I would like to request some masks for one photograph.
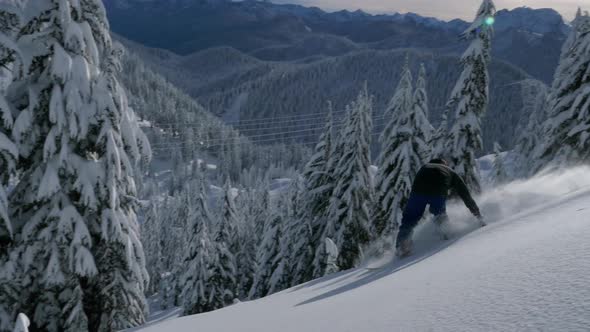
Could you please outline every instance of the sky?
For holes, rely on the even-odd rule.
[[[274,0],[271,2],[282,3],[295,3],[307,6],[316,6],[329,11],[345,9],[352,10],[360,9],[372,13],[390,13],[397,12],[401,13],[412,12],[417,13],[423,16],[435,17],[440,19],[447,20],[458,18],[469,20],[473,18],[481,0]],[[499,9],[520,7],[525,6],[533,8],[552,8],[558,11],[568,20],[572,19],[579,5],[584,9],[584,3],[587,10],[590,10],[590,0],[495,0],[496,7]]]

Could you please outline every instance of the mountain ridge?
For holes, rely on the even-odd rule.
[[[376,113],[381,112],[399,78],[397,74],[403,61],[402,53],[408,52],[428,63],[431,121],[436,125],[440,117],[440,107],[445,104],[460,55],[467,45],[456,37],[468,24],[459,20],[447,22],[425,19],[413,14],[399,15],[372,15],[359,11],[355,12],[343,11],[331,13],[296,5],[278,5],[253,1],[236,2],[220,1],[180,1],[172,3],[153,1],[135,11],[112,9],[122,4],[116,0],[105,0],[116,34],[123,18],[132,13],[141,26],[148,23],[155,29],[162,27],[182,30],[184,22],[198,21],[191,33],[181,37],[160,31],[168,43],[180,42],[179,46],[199,49],[193,52],[183,53],[175,49],[154,49],[149,44],[158,43],[158,37],[141,32],[152,40],[147,45],[122,29],[121,39],[158,72],[201,103],[204,107],[227,121],[251,120],[311,113],[324,114],[327,100],[332,100],[338,109],[352,99],[364,81],[368,80],[376,97]],[[523,103],[519,87],[515,89],[513,83],[532,78],[548,83],[552,80],[567,27],[558,13],[552,10],[537,10],[524,8],[512,11],[500,10],[497,17],[498,29],[492,48],[494,62],[491,67],[492,89],[489,116],[483,123],[486,148],[489,152],[495,140],[508,148],[513,146],[517,128],[525,116],[520,110]],[[155,14],[159,8],[167,8],[158,16],[167,17],[175,13],[179,3],[189,6],[173,23],[154,24],[141,13]],[[137,6],[140,0],[128,0],[125,5]],[[195,18],[188,15],[198,9],[204,9]],[[318,93],[309,87],[315,87],[323,92]],[[272,134],[267,130],[260,130],[264,134]],[[439,28],[438,23],[449,27]],[[529,16],[537,19],[521,19]]]
[[[251,0],[236,2],[225,0],[212,1],[198,0],[179,0],[170,2],[155,0],[104,0],[113,32],[148,47],[165,49],[182,56],[211,48],[229,46],[263,61],[304,61],[339,56],[361,49],[386,49],[409,48],[429,49],[441,53],[460,54],[467,45],[457,37],[469,24],[463,20],[444,21],[413,14],[372,15],[361,11],[351,11],[326,12],[318,8],[289,4],[276,4]],[[496,34],[492,49],[494,57],[506,60],[522,68],[533,76],[547,83],[551,83],[561,47],[570,28],[556,11],[549,9],[532,9],[523,7],[512,10],[499,10],[496,19]]]
[[[150,40],[145,36],[138,36],[135,30],[129,32],[130,21],[139,26],[137,30],[145,27],[147,17],[141,15],[157,15],[159,28],[166,30],[177,28],[191,28],[193,32],[223,31],[237,33],[237,27],[242,29],[244,35],[251,32],[252,24],[277,24],[272,20],[289,22],[289,27],[300,33],[310,32],[306,27],[326,33],[344,35],[339,24],[345,23],[352,24],[381,22],[418,24],[424,27],[438,28],[452,32],[454,37],[469,25],[461,19],[445,21],[430,17],[424,17],[414,13],[398,14],[369,14],[359,10],[353,12],[346,10],[328,12],[316,7],[308,7],[292,4],[278,4],[249,0],[236,2],[227,0],[210,1],[198,0],[179,0],[173,1],[145,0],[103,0],[109,14],[112,27],[114,31],[129,38],[130,34],[137,40],[150,47],[171,49],[182,55],[212,46],[206,43],[200,45],[167,47],[162,40]],[[500,10],[497,15],[497,26],[502,30],[513,28],[539,33],[549,32],[547,26],[554,28],[557,24],[561,30],[568,28],[560,14],[551,9],[532,9],[523,7],[512,10]],[[174,15],[174,22],[163,22],[161,18]],[[121,22],[118,18],[127,18],[128,22]],[[220,43],[228,43],[222,36]],[[229,45],[244,51],[238,45]]]
[[[438,124],[441,112],[452,87],[444,82],[455,80],[458,74],[459,58],[455,55],[437,55],[431,51],[411,49],[391,50],[377,50],[363,49],[337,57],[326,57],[305,63],[291,63],[260,61],[237,50],[225,47],[208,49],[185,57],[179,56],[161,61],[157,53],[143,47],[136,48],[122,40],[123,44],[134,51],[151,67],[197,100],[206,108],[220,117],[234,121],[290,116],[301,114],[326,114],[326,101],[331,100],[336,110],[344,108],[345,104],[354,99],[364,81],[369,81],[369,89],[375,97],[375,115],[379,116],[392,94],[399,77],[398,69],[403,64],[406,54],[411,54],[412,66],[416,71],[421,62],[426,63],[428,74],[428,90],[431,109],[430,118],[434,124]],[[517,127],[522,115],[521,87],[512,83],[531,78],[517,67],[503,61],[493,61],[491,65],[493,76],[491,89],[492,97],[488,118],[495,121],[484,121],[484,138],[488,151],[495,140],[508,147],[513,145]],[[219,59],[237,57],[238,60],[213,67],[201,66],[199,70],[187,70],[186,62],[201,63],[211,58]],[[279,129],[273,128],[261,128],[257,134],[269,134]],[[303,122],[298,122],[296,130],[306,129]],[[235,63],[248,63],[242,67]],[[311,140],[315,139],[317,135],[312,135]],[[309,124],[312,128],[318,124]]]

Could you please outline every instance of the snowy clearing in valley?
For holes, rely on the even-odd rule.
[[[452,219],[454,238],[448,242],[432,241],[432,229],[428,223],[422,225],[417,234],[416,255],[403,261],[390,263],[381,269],[373,270],[361,268],[332,275],[256,301],[242,303],[214,312],[172,320],[146,327],[143,331],[212,331],[223,332],[246,331],[267,332],[282,331],[423,331],[526,330],[583,331],[590,327],[590,287],[587,282],[590,271],[590,168],[579,168],[556,174],[546,175],[527,181],[513,183],[486,194],[478,199],[490,225],[484,229],[475,230],[463,207],[457,204],[450,206],[449,213]]]

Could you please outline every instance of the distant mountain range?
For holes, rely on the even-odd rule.
[[[316,8],[252,1],[234,2],[223,0],[104,0],[113,30],[124,45],[142,58],[148,65],[196,99],[208,109],[228,121],[256,119],[325,112],[327,100],[332,100],[338,109],[352,99],[366,79],[375,98],[375,111],[378,115],[393,93],[405,55],[410,52],[414,68],[424,61],[429,72],[429,88],[432,120],[436,124],[458,73],[459,56],[467,45],[457,37],[469,24],[460,20],[446,22],[413,14],[370,15],[361,11],[328,13]],[[484,138],[488,151],[495,140],[507,148],[511,147],[517,134],[517,125],[523,121],[521,110],[523,102],[520,87],[516,82],[534,78],[547,83],[551,81],[559,56],[561,46],[570,28],[556,11],[522,8],[498,13],[493,51],[494,62],[490,68],[492,81],[490,110],[484,124]],[[267,133],[269,129],[261,129],[259,133]]]
[[[456,20],[447,22],[414,14],[371,15],[361,11],[342,11],[330,13],[317,8],[248,0],[237,2],[226,0],[104,0],[113,31],[129,39],[150,47],[166,49],[183,56],[213,47],[231,47],[262,60],[279,61],[301,60],[310,57],[339,56],[362,48],[369,49],[423,48],[442,53],[459,53],[466,46],[458,40],[457,35],[468,26],[467,22]],[[560,47],[570,29],[558,13],[551,9],[519,8],[511,11],[499,10],[496,21],[496,37],[494,43],[494,56],[520,67],[533,76],[546,82],[551,80],[558,59]]]

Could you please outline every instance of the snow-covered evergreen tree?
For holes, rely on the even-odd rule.
[[[327,121],[324,129],[314,150],[314,154],[306,165],[302,174],[305,183],[306,193],[304,199],[309,216],[314,217],[324,215],[329,203],[329,198],[334,185],[333,174],[335,162],[331,160],[334,142],[332,110],[330,105]]]
[[[7,90],[0,88],[0,257],[2,254],[2,247],[12,240],[13,234],[13,227],[9,218],[7,193],[5,189],[10,178],[15,175],[15,171],[16,161],[18,157],[18,151],[10,133],[14,124],[14,119],[9,103],[6,99]],[[14,77],[12,71],[18,72],[23,70],[23,61],[22,54],[16,44],[15,35],[19,29],[22,19],[18,8],[5,3],[0,9],[0,33],[2,38],[0,40],[0,65],[2,69],[0,73],[5,85],[9,85]]]
[[[494,152],[493,173],[493,177],[495,185],[502,185],[508,181],[508,175],[504,164],[504,160],[502,154],[502,149],[498,142],[494,142]]]
[[[278,203],[277,213],[281,214],[282,221],[280,231],[281,236],[280,241],[280,252],[273,263],[272,272],[269,283],[269,295],[287,288],[293,283],[296,272],[297,261],[303,257],[309,248],[308,244],[310,240],[309,230],[306,226],[310,224],[301,221],[301,201],[302,187],[303,183],[301,178],[296,178],[291,181],[288,189],[277,197]]]
[[[4,245],[4,247],[0,249],[0,331],[9,331],[12,329],[12,325],[14,318],[18,312],[18,307],[22,298],[20,284],[15,282],[17,280],[22,279],[22,274],[19,268],[19,258],[18,253],[11,249],[10,245]]]
[[[432,130],[424,112],[424,104],[426,96],[425,89],[425,72],[422,67],[418,84],[419,84],[412,102],[411,75],[409,66],[407,62],[403,69],[402,77],[394,97],[400,98],[396,111],[380,138],[382,149],[378,161],[379,168],[375,180],[376,195],[377,197],[373,224],[377,235],[390,238],[401,222],[402,212],[411,192],[413,179],[418,171],[430,154],[428,143]]]
[[[590,27],[590,16],[579,14],[573,24],[573,30],[563,50],[556,73],[548,103],[549,111],[548,118],[545,124],[545,139],[539,150],[539,163],[535,169],[538,170],[548,165],[561,166],[571,164],[590,162]]]
[[[426,143],[423,147],[423,151],[419,151],[422,161],[427,161],[432,154],[432,146],[428,145],[432,141],[432,137],[435,131],[432,125],[428,119],[429,114],[427,86],[427,76],[425,64],[420,65],[419,73],[413,97],[413,119],[417,129],[414,134],[417,140],[420,140]]]
[[[288,224],[282,249],[284,252],[282,256],[287,260],[287,268],[286,270],[289,286],[294,286],[312,279],[312,267],[314,250],[313,249],[313,243],[311,219],[303,216],[306,215],[305,210],[304,194],[306,190],[305,185],[305,179],[302,177],[297,177],[291,184],[291,189],[287,198],[290,206],[287,222]]]
[[[232,303],[236,297],[237,287],[237,264],[235,256],[239,251],[237,248],[238,242],[238,221],[232,189],[229,181],[224,185],[223,209],[217,232],[214,238],[215,244],[215,262],[212,267],[211,276],[209,280],[209,285],[212,289],[211,300],[211,305],[217,309],[228,305]]]
[[[11,85],[14,78],[13,72],[20,72],[24,66],[22,54],[16,44],[16,33],[20,28],[22,17],[18,8],[4,3],[0,8],[0,76],[4,82],[0,90],[0,331],[9,331],[16,315],[15,303],[19,301],[18,283],[14,283],[19,277],[16,270],[18,258],[11,249],[14,238],[14,228],[10,219],[8,199],[6,188],[10,179],[15,176],[16,166],[18,155],[18,150],[11,136],[11,132],[14,122],[13,114],[7,99],[7,91],[3,87]]]
[[[577,29],[584,18],[584,14],[581,7],[578,7],[576,14],[573,21],[571,22],[572,28],[569,35],[568,35],[566,40],[562,46],[562,55],[572,50],[578,40],[579,34],[577,31]]]
[[[212,220],[208,208],[204,180],[201,178],[196,197],[196,201],[194,207],[189,215],[189,234],[188,249],[182,264],[183,269],[179,278],[179,283],[181,290],[181,297],[185,315],[190,315],[210,311],[218,308],[212,303],[213,293],[212,285],[210,283],[213,276],[212,267],[216,264],[217,256],[216,258],[217,249],[216,244],[211,241],[211,236],[209,230]]]
[[[339,251],[338,266],[342,269],[348,269],[354,267],[362,255],[363,248],[371,239],[370,219],[371,213],[370,209],[373,203],[373,190],[369,172],[370,162],[371,121],[372,105],[372,100],[365,85],[356,100],[348,106],[346,124],[341,133],[340,139],[344,143],[336,146],[342,151],[335,150],[336,154],[340,155],[334,174],[337,183],[332,196],[329,209],[329,222],[333,223],[336,231],[334,241]]]
[[[540,82],[534,83],[527,84],[523,87],[523,99],[525,102],[523,106],[523,114],[528,114],[528,121],[520,134],[514,149],[517,155],[515,170],[515,176],[526,178],[533,175],[534,169],[537,162],[535,158],[535,153],[543,141],[543,125],[547,116],[547,107],[548,89],[546,85]]]
[[[393,230],[394,226],[400,222],[401,211],[399,209],[399,202],[394,206],[390,205],[397,195],[397,191],[400,190],[405,194],[408,186],[400,188],[400,182],[404,180],[409,181],[411,186],[411,180],[403,178],[395,181],[397,177],[395,173],[402,172],[409,177],[412,174],[405,174],[410,170],[399,167],[405,162],[413,162],[413,160],[404,160],[405,155],[400,155],[400,151],[396,151],[401,144],[400,139],[402,133],[398,133],[397,130],[400,125],[407,125],[400,123],[404,120],[408,121],[408,116],[412,110],[413,100],[412,75],[409,65],[407,57],[405,64],[402,70],[402,75],[394,94],[391,100],[386,114],[391,117],[385,129],[380,136],[379,139],[382,146],[381,153],[378,159],[379,170],[375,178],[376,200],[375,215],[373,220],[373,224],[376,234],[379,236],[385,233],[390,234]],[[404,135],[410,136],[412,132],[408,132]]]
[[[432,136],[431,140],[429,144],[432,150],[431,157],[430,159],[439,158],[443,158],[448,155],[448,145],[447,141],[448,137],[448,118],[449,108],[447,107],[444,111],[441,117],[441,121],[439,125],[434,132]]]
[[[146,265],[150,279],[150,283],[146,293],[149,295],[157,292],[160,286],[161,276],[163,272],[162,257],[161,234],[162,225],[158,211],[157,202],[152,202],[149,207],[141,228],[141,238],[145,253],[146,259]]]
[[[237,286],[237,290],[236,297],[240,299],[247,299],[249,291],[252,286],[254,276],[256,272],[256,256],[257,244],[258,238],[262,236],[256,233],[257,201],[250,199],[254,197],[258,200],[261,199],[251,191],[240,195],[240,197],[247,197],[244,203],[245,205],[241,214],[245,221],[238,230],[239,251],[236,255],[237,267],[237,274],[236,278]]]
[[[161,222],[161,233],[162,259],[163,271],[168,272],[178,272],[178,268],[184,259],[184,254],[183,249],[188,247],[187,241],[190,236],[186,231],[190,226],[188,216],[182,216],[185,212],[183,200],[187,198],[181,193],[176,197],[167,197],[162,204],[159,215]]]
[[[409,58],[407,54],[406,57],[400,80],[390,101],[384,113],[385,116],[390,119],[395,118],[396,114],[403,113],[407,113],[412,107],[414,102],[413,97],[414,92],[412,84],[413,80],[412,74],[409,65]],[[380,137],[380,141],[383,141],[383,139],[390,136],[389,131],[393,128],[387,126],[381,134]]]
[[[93,251],[99,274],[92,281],[91,291],[85,292],[84,296],[101,302],[96,306],[89,306],[90,330],[109,331],[128,328],[144,324],[147,313],[147,306],[143,295],[149,279],[147,274],[143,249],[139,239],[139,229],[135,212],[137,206],[135,181],[133,171],[134,165],[151,157],[151,150],[147,139],[141,130],[133,112],[129,107],[123,87],[118,83],[116,76],[120,70],[119,58],[121,51],[110,47],[110,36],[104,8],[100,1],[82,1],[82,17],[87,17],[88,21],[97,24],[91,28],[106,45],[102,51],[104,62],[102,69],[103,75],[95,83],[94,89],[97,111],[96,115],[97,123],[89,125],[89,133],[96,133],[96,161],[88,157],[88,149],[85,156],[92,162],[103,165],[105,177],[98,180],[99,215],[94,215],[94,222],[90,223],[92,235],[96,240]],[[74,184],[78,183],[83,198],[86,194],[81,184],[84,180],[78,179]],[[80,120],[79,134],[84,133],[84,122]],[[105,295],[104,289],[110,289]],[[77,4],[73,0],[72,7]],[[102,29],[98,33],[99,24]],[[90,194],[87,201],[91,202]]]
[[[223,201],[221,221],[220,225],[225,224],[231,237],[228,240],[229,248],[234,253],[238,251],[239,241],[237,241],[237,231],[242,225],[242,221],[238,212],[235,201],[236,199],[235,189],[233,188],[229,179],[225,183],[223,189],[224,194]]]
[[[449,106],[456,106],[455,122],[449,133],[448,146],[450,161],[455,170],[465,181],[468,187],[475,192],[481,192],[481,187],[478,167],[476,161],[476,153],[482,149],[483,145],[481,131],[481,119],[486,112],[489,96],[489,77],[487,67],[490,59],[493,17],[495,13],[495,6],[492,0],[483,0],[474,21],[468,29],[463,33],[463,37],[471,40],[470,45],[461,58],[463,69],[450,97]]]
[[[249,293],[249,298],[252,299],[260,298],[271,294],[281,286],[285,261],[281,255],[283,252],[281,249],[281,240],[283,239],[284,225],[284,219],[280,209],[280,205],[276,207],[272,206],[269,211],[268,218],[265,223],[263,238],[257,251],[257,268],[252,287]]]
[[[332,107],[330,102],[327,121],[324,129],[315,148],[314,153],[303,171],[304,188],[302,196],[302,200],[301,223],[307,224],[310,228],[311,244],[311,262],[306,262],[309,257],[303,257],[297,262],[296,273],[301,276],[302,280],[308,280],[323,276],[326,270],[326,258],[325,241],[326,237],[332,237],[335,235],[333,227],[329,226],[328,210],[331,196],[335,185],[334,170],[336,163],[333,159],[334,131],[333,126]]]
[[[144,322],[147,308],[143,293],[148,280],[135,212],[136,205],[133,169],[142,154],[149,154],[149,144],[138,126],[117,78],[119,51],[112,46],[103,3],[96,0],[78,1],[24,1],[24,24],[17,34],[27,69],[19,72],[10,86],[7,101],[15,118],[12,134],[21,156],[17,166],[22,176],[20,181],[10,196],[17,252],[25,255],[21,263],[26,277],[20,280],[23,300],[20,310],[30,315],[34,328],[52,331],[108,331],[136,326]]]
[[[183,261],[180,265],[180,275],[176,283],[180,291],[179,297],[184,309],[184,314],[189,315],[214,310],[219,308],[214,302],[216,287],[213,271],[218,259],[217,254],[219,249],[216,243],[212,241],[210,228],[213,223],[213,218],[210,212],[207,197],[207,191],[204,173],[200,172],[198,180],[190,184],[191,189],[184,191],[190,193],[186,196],[194,196],[194,199],[189,200],[191,206],[187,215],[187,224],[189,231],[187,242],[188,252],[183,248],[176,249],[186,252]]]
[[[253,217],[254,225],[254,229],[256,237],[256,243],[257,247],[260,245],[264,237],[265,225],[271,210],[271,202],[269,190],[267,185],[264,185],[255,192],[255,194],[260,196],[251,197],[254,199],[253,207],[254,205]]]
[[[237,257],[238,278],[237,276],[238,288],[237,298],[241,299],[248,299],[252,288],[255,276],[258,270],[257,263],[258,250],[264,237],[265,223],[268,217],[269,209],[269,194],[266,184],[256,184],[258,187],[246,191],[238,196],[243,200],[242,216],[244,221],[238,231],[239,249]]]

